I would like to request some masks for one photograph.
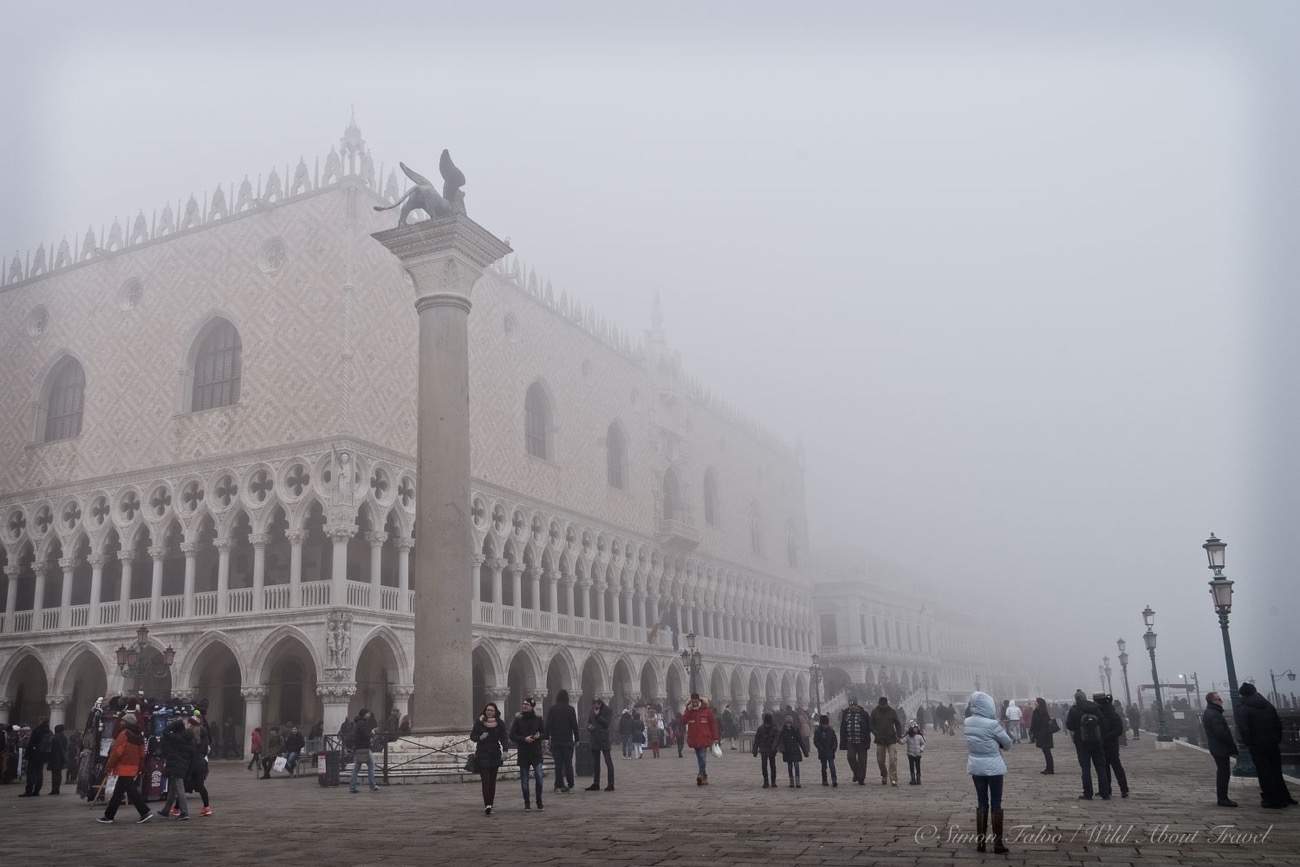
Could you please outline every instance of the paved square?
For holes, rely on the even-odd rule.
[[[483,817],[478,785],[396,785],[376,794],[318,787],[314,777],[258,781],[238,763],[217,763],[208,779],[216,815],[183,823],[158,820],[137,828],[127,805],[113,826],[95,824],[99,812],[70,795],[18,800],[18,786],[0,787],[0,851],[5,865],[116,864],[139,858],[205,864],[499,864],[596,863],[604,865],[880,864],[936,865],[985,860],[1027,865],[1140,864],[1300,864],[1300,807],[1278,812],[1260,809],[1254,781],[1233,780],[1233,795],[1243,806],[1232,811],[1213,807],[1213,764],[1207,755],[1186,748],[1157,753],[1147,738],[1122,750],[1134,794],[1127,800],[1081,802],[1072,749],[1058,750],[1057,776],[1041,776],[1040,752],[1024,744],[1011,749],[1005,798],[1010,856],[978,855],[971,845],[948,842],[949,827],[972,834],[976,796],[964,769],[963,739],[933,734],[924,762],[924,786],[907,786],[905,760],[901,786],[882,789],[872,767],[865,787],[822,788],[815,760],[803,763],[804,789],[760,789],[758,761],[734,751],[711,763],[711,786],[695,786],[693,757],[616,759],[617,792],[552,795],[548,789],[545,813],[523,813],[517,781],[500,782],[495,816]],[[1262,843],[1214,842],[1215,826],[1231,821],[1237,834],[1263,835]],[[1014,837],[1036,833],[1033,843]]]

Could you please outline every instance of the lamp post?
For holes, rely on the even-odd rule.
[[[1293,669],[1288,669],[1280,673],[1275,673],[1271,668],[1269,672],[1272,685],[1272,701],[1275,706],[1281,704],[1280,695],[1277,689],[1276,678],[1279,674],[1285,677],[1291,681],[1295,681],[1297,676]]]
[[[813,706],[817,713],[820,714],[820,685],[822,677],[822,668],[821,668],[818,654],[813,654],[809,671],[812,693]]]
[[[1109,656],[1103,656],[1104,671],[1106,684],[1106,692],[1109,696],[1113,694],[1112,677],[1113,670],[1109,661]]]
[[[1171,742],[1172,738],[1168,733],[1167,724],[1163,709],[1162,693],[1156,665],[1155,652],[1157,641],[1157,634],[1152,630],[1155,612],[1148,606],[1142,611],[1142,616],[1146,629],[1143,638],[1151,660],[1152,676],[1155,692],[1155,700],[1158,722],[1157,742]]]
[[[1117,645],[1119,652],[1118,656],[1122,671],[1122,675],[1125,691],[1126,707],[1132,703],[1130,690],[1127,675],[1128,655],[1126,652],[1126,642],[1122,637],[1117,640]]]
[[[137,628],[136,640],[130,646],[119,646],[116,652],[116,659],[120,672],[125,680],[136,680],[136,691],[142,692],[146,678],[160,678],[168,675],[174,660],[175,650],[169,645],[163,650],[161,663],[146,661],[146,652],[151,646],[148,641],[149,630],[147,626],[142,625]]]
[[[1101,693],[1105,693],[1107,691],[1106,686],[1106,679],[1103,665],[1099,664],[1098,667],[1098,673]]]
[[[1239,696],[1238,685],[1229,632],[1229,616],[1232,604],[1233,582],[1223,575],[1226,558],[1226,545],[1212,533],[1203,545],[1213,577],[1209,582],[1210,594],[1218,617],[1222,635],[1233,719],[1235,727]],[[1237,776],[1256,776],[1253,759],[1247,746],[1241,743],[1237,762],[1233,773]]]
[[[685,637],[687,645],[686,649],[681,651],[680,655],[687,669],[689,677],[689,693],[694,694],[699,693],[698,677],[702,664],[702,657],[696,646],[696,636],[694,632],[688,632]]]

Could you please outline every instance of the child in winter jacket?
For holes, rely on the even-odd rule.
[[[819,724],[813,734],[813,740],[817,750],[819,759],[823,786],[828,785],[827,778],[829,769],[830,785],[836,788],[838,784],[836,776],[835,757],[838,747],[838,740],[835,730],[830,724],[830,717],[822,714],[819,718]]]
[[[800,775],[800,763],[802,758],[808,755],[808,749],[800,731],[792,717],[786,717],[780,733],[781,752],[787,767],[790,787],[801,788]]]
[[[909,722],[905,738],[909,769],[911,777],[910,785],[921,785],[921,759],[925,746],[925,738],[922,729],[914,719]]]
[[[769,767],[770,769],[770,787],[775,788],[776,784],[775,769],[775,757],[780,745],[780,730],[774,725],[772,713],[763,713],[763,722],[756,730],[753,740],[752,754],[756,757],[761,757],[763,788],[769,788]]]

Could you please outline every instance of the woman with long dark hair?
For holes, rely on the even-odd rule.
[[[476,768],[481,778],[482,793],[485,815],[491,815],[495,795],[497,774],[504,760],[504,753],[508,748],[508,736],[507,727],[501,719],[498,706],[493,702],[488,702],[483,708],[470,733],[470,738],[475,746],[475,758]]]
[[[1042,751],[1045,761],[1045,768],[1039,773],[1047,775],[1054,774],[1054,765],[1052,751],[1054,746],[1053,731],[1055,722],[1044,699],[1038,697],[1032,714],[1030,726],[1030,736],[1034,744]]]

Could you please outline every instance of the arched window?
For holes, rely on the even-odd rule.
[[[49,442],[78,437],[81,431],[85,381],[83,369],[79,362],[71,357],[65,357],[50,371],[46,395],[46,411],[42,441]]]
[[[716,526],[718,518],[717,487],[716,473],[713,467],[708,467],[705,472],[703,482],[704,514],[705,523],[709,526]]]
[[[681,517],[681,495],[679,482],[675,471],[670,467],[664,475],[662,497],[663,516],[665,520],[675,520]]]
[[[237,330],[227,319],[217,318],[204,327],[197,340],[192,365],[193,377],[191,411],[196,412],[237,403],[239,399],[241,375],[241,341]]]
[[[626,438],[621,425],[616,421],[610,424],[607,431],[606,443],[607,449],[607,482],[609,486],[620,490],[625,489],[626,479],[627,453],[627,445]]]
[[[762,525],[760,511],[757,503],[752,503],[750,509],[750,522],[751,552],[759,556],[763,555]]]
[[[525,404],[525,425],[526,447],[528,454],[540,458],[549,459],[551,454],[550,432],[552,425],[552,414],[549,398],[540,382],[534,382],[527,390]]]

